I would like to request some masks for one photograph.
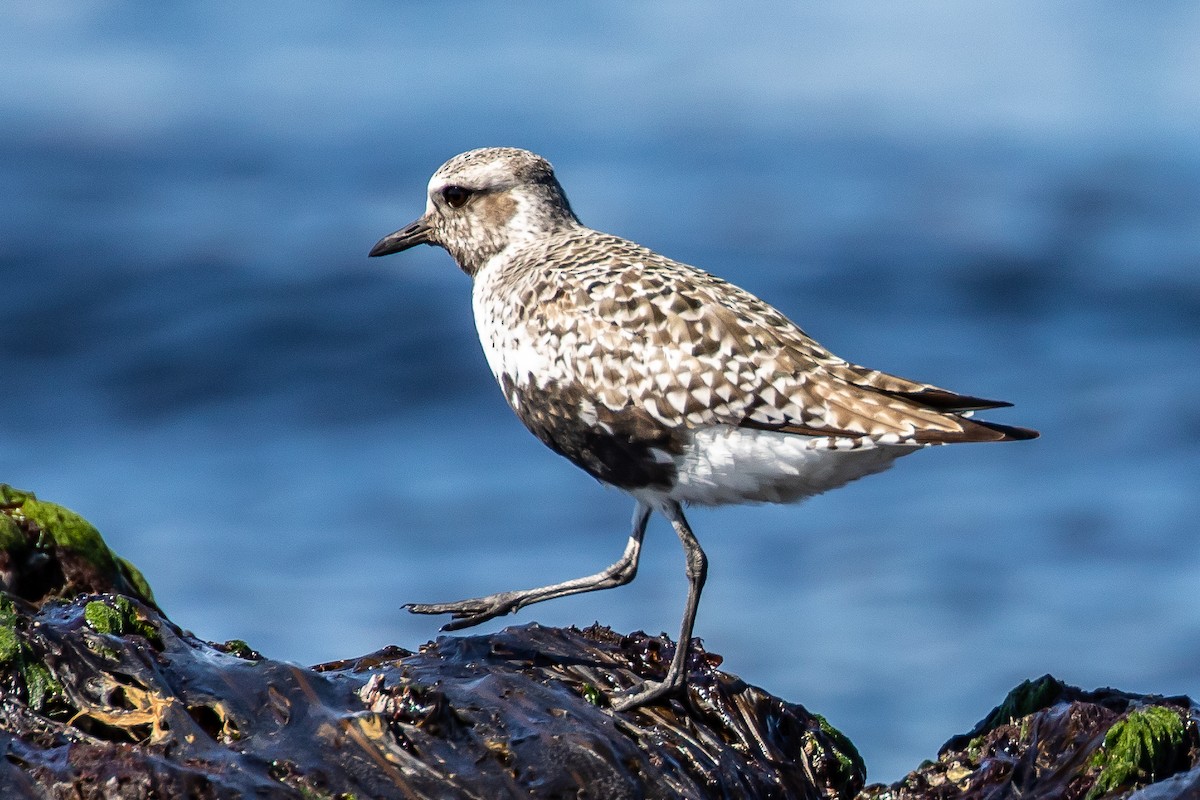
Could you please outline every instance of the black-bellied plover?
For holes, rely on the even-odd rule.
[[[645,527],[656,509],[672,524],[684,547],[689,590],[675,654],[662,682],[649,681],[613,700],[618,711],[646,704],[685,687],[686,659],[707,567],[706,556],[684,517],[683,506],[798,501],[885,469],[897,458],[931,445],[1028,439],[1039,435],[1032,430],[969,419],[971,412],[1011,405],[969,396],[858,366],[831,354],[770,305],[734,285],[627,240],[587,228],[575,216],[549,162],[535,154],[516,148],[484,148],[457,155],[439,168],[429,182],[425,215],[377,242],[369,255],[381,256],[424,244],[442,246],[472,279],[475,323],[490,367],[517,416],[545,444],[603,482],[628,492],[637,502],[632,531],[622,558],[599,573],[552,585],[448,603],[408,605],[412,613],[453,615],[444,631],[465,628],[544,600],[626,584],[635,577]]]

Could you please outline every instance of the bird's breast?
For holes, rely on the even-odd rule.
[[[603,482],[625,489],[650,486],[667,487],[673,483],[680,431],[666,425],[630,401],[625,383],[619,375],[610,374],[606,389],[591,379],[604,370],[597,368],[605,359],[606,348],[598,348],[595,338],[573,326],[556,325],[539,314],[530,314],[522,298],[528,293],[519,286],[498,287],[485,273],[477,277],[473,301],[477,330],[489,367],[518,418],[545,444]]]

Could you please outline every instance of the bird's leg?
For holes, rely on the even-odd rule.
[[[678,503],[671,502],[663,506],[662,510],[673,526],[685,550],[686,562],[686,572],[689,582],[689,590],[680,632],[674,654],[663,681],[645,681],[641,689],[630,693],[613,702],[612,707],[617,711],[626,711],[652,702],[683,689],[686,682],[686,666],[698,604],[707,575],[707,557],[689,526]]]
[[[651,506],[639,502],[634,514],[632,531],[622,557],[609,567],[595,574],[547,586],[530,589],[505,592],[454,602],[434,604],[408,604],[404,606],[410,612],[420,614],[450,614],[454,618],[441,629],[445,631],[458,630],[476,625],[493,618],[511,613],[532,604],[560,597],[620,586],[629,582],[636,576],[642,541],[651,511]]]

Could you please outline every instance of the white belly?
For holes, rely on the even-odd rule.
[[[843,485],[855,479],[887,469],[895,459],[918,450],[920,446],[870,445],[856,449],[842,450],[814,447],[813,437],[725,426],[698,429],[682,454],[676,457],[677,479],[672,489],[648,492],[646,499],[666,498],[680,502],[704,505],[719,505],[758,502],[784,503],[795,502]]]

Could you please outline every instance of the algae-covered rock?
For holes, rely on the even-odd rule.
[[[16,489],[6,484],[0,484],[0,590],[35,603],[49,597],[71,597],[82,592],[113,592],[136,598],[153,606],[154,600],[150,587],[136,567],[110,550],[96,528],[75,512],[56,504],[40,500],[31,492]]]
[[[1194,721],[1189,738],[1187,713],[1179,709],[1158,705],[1135,708],[1113,724],[1105,735],[1103,745],[1093,755],[1089,766],[1100,770],[1096,781],[1086,797],[1091,800],[1119,790],[1149,785],[1188,769],[1191,765],[1196,733]]]
[[[1136,695],[1111,689],[1085,691],[1065,684],[1048,675],[1019,685],[969,733],[954,737],[943,746],[936,762],[928,762],[892,786],[872,785],[863,790],[863,799],[914,800],[918,798],[987,798],[1028,797],[1091,800],[1129,796],[1151,800],[1200,797],[1200,709],[1189,698]]]

